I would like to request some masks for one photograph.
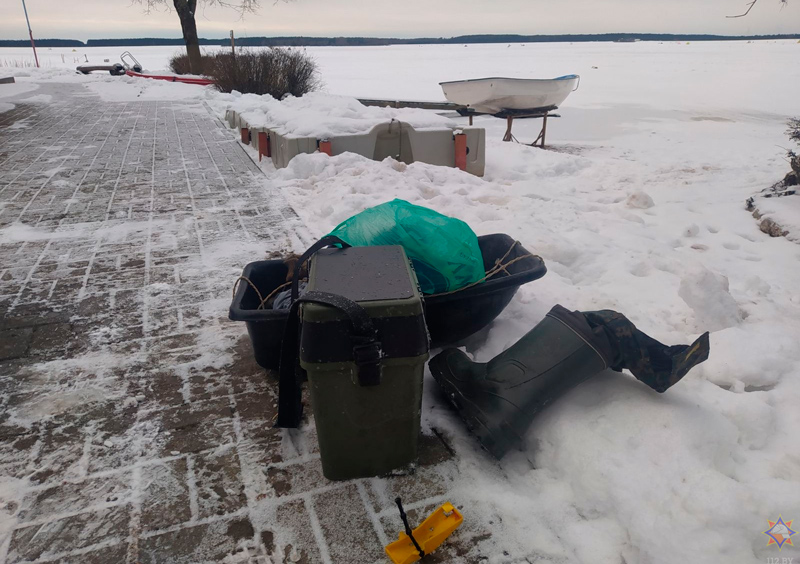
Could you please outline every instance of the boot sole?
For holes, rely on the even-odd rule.
[[[520,449],[521,440],[506,422],[502,421],[498,424],[491,424],[488,416],[474,403],[467,398],[445,378],[435,378],[470,430],[480,441],[482,447],[499,461],[510,450],[514,448]],[[431,362],[432,370],[436,369]],[[435,370],[434,375],[437,371],[441,375],[441,371]]]

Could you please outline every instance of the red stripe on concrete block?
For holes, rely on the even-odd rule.
[[[455,166],[461,170],[466,171],[467,163],[467,137],[465,133],[455,134]]]
[[[270,144],[269,138],[266,132],[258,132],[258,142],[259,160],[260,162],[263,156],[271,157]]]

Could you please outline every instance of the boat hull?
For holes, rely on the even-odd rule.
[[[580,78],[575,74],[552,79],[521,79],[498,77],[458,81],[444,82],[440,83],[447,101],[465,106],[478,113],[496,114],[509,110],[533,110],[556,107],[563,103],[569,94],[577,88]]]

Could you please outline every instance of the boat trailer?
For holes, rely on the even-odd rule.
[[[494,117],[507,120],[507,128],[502,141],[520,143],[512,133],[514,119],[522,119],[539,118],[543,119],[542,127],[535,141],[527,145],[536,147],[545,148],[546,140],[547,122],[548,118],[557,118],[561,115],[554,112],[559,108],[555,106],[518,110],[509,109],[493,114],[477,112],[467,106],[449,102],[438,102],[376,99],[359,99],[360,103],[366,106],[388,107],[395,108],[412,108],[432,110],[453,111],[464,117],[469,117],[469,126],[472,126],[474,116],[490,115]]]
[[[512,130],[514,119],[541,118],[543,119],[542,127],[539,134],[534,142],[528,145],[545,149],[547,125],[547,121],[549,117],[558,118],[561,114],[551,113],[558,109],[557,106],[548,106],[550,107],[526,110],[505,110],[494,115],[494,117],[503,118],[507,119],[507,128],[504,136],[503,141],[508,142],[514,141],[520,143],[513,134]]]

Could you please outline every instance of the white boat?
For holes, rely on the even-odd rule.
[[[580,80],[579,75],[567,75],[552,79],[527,79],[496,77],[444,82],[440,83],[447,101],[465,106],[478,113],[497,114],[505,111],[538,110],[557,107],[578,87]]]

